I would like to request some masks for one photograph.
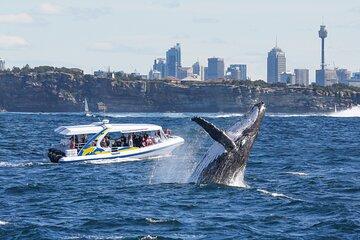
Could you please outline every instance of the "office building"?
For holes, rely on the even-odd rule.
[[[276,46],[268,53],[267,62],[267,82],[271,84],[275,83],[280,82],[280,74],[284,72],[286,72],[286,59],[285,54],[281,49]]]
[[[155,71],[161,72],[160,73],[160,77],[161,79],[165,78],[166,70],[166,62],[164,58],[158,58],[154,60],[153,69]]]
[[[348,83],[351,77],[351,72],[346,69],[336,69],[337,79],[338,77],[338,83],[346,85],[348,85]]]
[[[150,70],[148,78],[150,80],[157,80],[162,79],[162,73],[160,71],[154,70]]]
[[[178,77],[177,74],[179,68],[181,68],[181,48],[179,43],[177,43],[174,47],[170,48],[166,53],[166,76],[174,77],[176,78]]]
[[[294,70],[295,80],[295,84],[303,86],[309,86],[309,69],[296,69]]]
[[[321,86],[330,86],[338,83],[338,80],[336,70],[330,69],[319,69],[321,70],[316,70],[316,84],[320,85]]]
[[[247,80],[247,66],[244,64],[232,64],[228,67],[227,71],[227,75],[230,79],[237,80]]]
[[[193,74],[194,74],[198,75],[197,79],[201,79],[199,80],[204,81],[205,79],[205,67],[200,65],[199,61],[197,61],[197,62],[193,64],[192,69],[193,67]]]
[[[295,85],[295,75],[291,73],[288,73],[284,72],[280,74],[280,81],[278,82],[283,83],[290,85]]]
[[[179,67],[177,71],[177,78],[179,79],[183,79],[188,77],[192,75],[193,75],[193,68],[191,67]]]
[[[196,74],[200,76],[201,68],[201,66],[199,62],[198,61],[196,62],[192,65],[193,73],[194,74]]]
[[[206,77],[207,80],[213,80],[221,78],[224,78],[225,74],[224,72],[225,68],[224,61],[222,58],[212,57],[214,58],[208,58],[207,76]]]

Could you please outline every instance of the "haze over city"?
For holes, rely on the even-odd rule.
[[[315,79],[314,70],[320,68],[320,40],[318,36],[319,24],[326,24],[329,34],[326,40],[326,64],[331,67],[343,67],[353,71],[358,71],[360,67],[358,60],[360,52],[358,41],[360,34],[360,2],[352,0],[344,2],[336,1],[312,1],[308,0],[298,1],[273,1],[257,0],[253,1],[187,0],[180,1],[172,0],[143,0],[127,1],[40,1],[34,2],[14,1],[2,3],[0,14],[0,57],[5,59],[7,67],[28,65],[32,66],[43,65],[78,67],[87,72],[108,68],[130,72],[136,70],[147,75],[155,57],[165,57],[165,52],[177,42],[181,43],[183,65],[191,66],[198,59],[204,66],[207,62],[207,58],[214,56],[224,58],[226,66],[232,63],[242,63],[248,65],[248,75],[253,79],[266,79],[266,62],[267,54],[274,45],[277,37],[278,45],[286,54],[287,70],[302,68],[310,68],[310,81]]]

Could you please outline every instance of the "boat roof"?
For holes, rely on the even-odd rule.
[[[56,131],[55,132],[59,134],[68,136],[86,134],[94,134],[99,132],[106,128],[111,132],[131,133],[140,132],[155,131],[163,129],[162,128],[162,127],[157,125],[151,124],[110,124],[102,122],[97,122],[87,125],[62,126],[61,126],[54,130]]]

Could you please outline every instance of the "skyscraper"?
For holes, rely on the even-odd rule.
[[[227,73],[228,75],[229,73],[229,77],[234,80],[247,80],[247,65],[243,64],[231,64],[229,68],[228,66]]]
[[[205,77],[205,75],[204,70],[205,70],[204,66],[201,66],[198,60],[197,62],[196,62],[192,65],[193,73],[194,74],[198,75],[199,76],[199,80],[202,80],[203,81]]]
[[[156,71],[160,72],[160,76],[161,78],[165,78],[166,70],[166,66],[165,59],[163,58],[158,58],[154,60],[153,69],[155,71]]]
[[[309,86],[309,69],[296,69],[294,70],[295,78],[295,84],[305,86]]]
[[[201,71],[201,67],[199,62],[198,61],[196,62],[192,65],[193,70],[193,74],[196,74],[200,76]]]
[[[177,43],[174,47],[170,48],[166,53],[166,76],[177,77],[177,71],[180,66],[181,68],[181,48],[179,43]]]
[[[281,49],[276,46],[268,53],[267,62],[267,82],[273,84],[271,83],[275,83],[280,82],[280,74],[284,72],[286,72],[286,59],[285,54]]]
[[[222,58],[218,58],[214,57],[212,58],[208,58],[208,63],[207,74],[206,79],[211,80],[221,78],[223,78],[225,74],[224,72],[225,68],[224,61]]]

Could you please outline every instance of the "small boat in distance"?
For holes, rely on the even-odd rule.
[[[84,112],[85,116],[90,117],[92,116],[92,114],[89,109],[88,103],[86,98],[85,97],[84,104]]]
[[[170,130],[163,131],[161,126],[150,124],[110,124],[108,120],[104,120],[101,122],[96,122],[86,125],[62,126],[55,129],[55,132],[65,137],[57,147],[50,148],[48,152],[48,156],[51,162],[70,162],[96,160],[111,159],[119,159],[119,161],[132,161],[148,159],[169,155],[173,150],[184,143],[184,139],[178,136],[173,136]]]

